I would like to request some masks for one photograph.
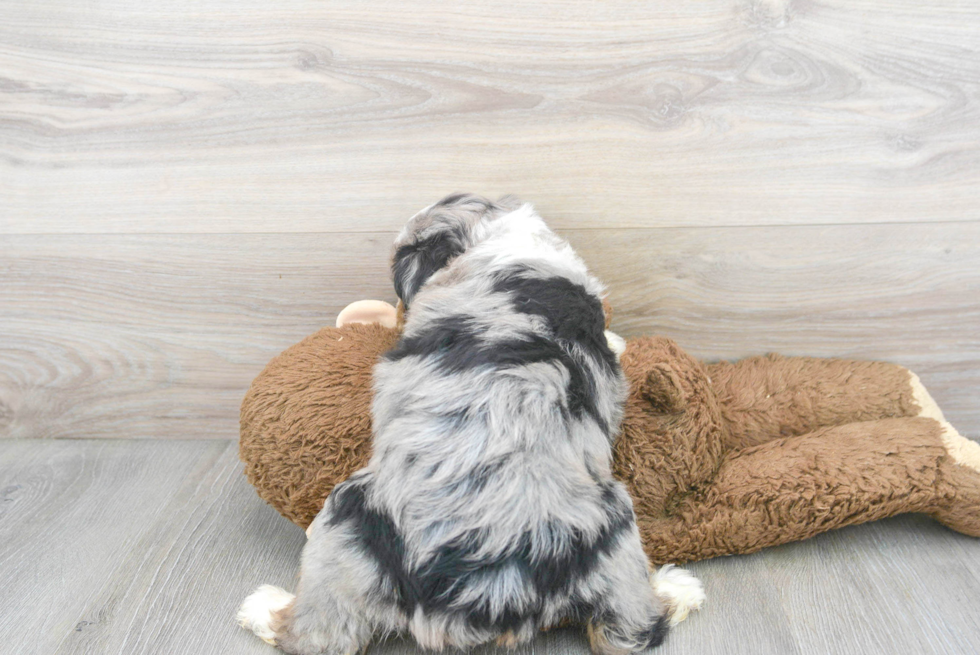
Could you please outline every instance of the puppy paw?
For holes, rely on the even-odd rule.
[[[275,634],[271,626],[273,613],[283,609],[293,602],[295,596],[278,587],[271,585],[263,585],[245,599],[237,615],[237,621],[242,627],[250,630],[264,641],[272,645],[276,645]]]
[[[670,625],[675,625],[686,619],[690,612],[701,609],[706,599],[701,582],[685,569],[668,564],[660,568],[651,578],[651,584],[657,596],[667,605]]]

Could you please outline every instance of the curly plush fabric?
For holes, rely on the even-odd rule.
[[[980,537],[980,472],[971,457],[980,447],[960,436],[916,401],[914,376],[904,368],[887,363],[775,356],[755,357],[732,363],[705,364],[689,356],[672,340],[654,337],[630,340],[621,362],[632,387],[615,453],[614,471],[629,487],[646,550],[653,563],[684,562],[725,554],[742,553],[805,538],[831,529],[906,512],[925,512],[962,533]],[[341,328],[325,328],[277,356],[254,381],[242,405],[240,452],[249,479],[261,497],[294,523],[306,528],[335,484],[366,464],[370,454],[371,369],[378,356],[396,344],[398,330],[377,325],[352,325]],[[949,444],[968,454],[957,459]]]
[[[246,473],[261,497],[294,523],[305,528],[322,507],[324,500],[335,485],[363,466],[371,455],[371,372],[377,357],[397,344],[398,332],[381,326],[370,324],[323,329],[278,355],[253,382],[242,405],[240,419],[240,457],[246,464]]]

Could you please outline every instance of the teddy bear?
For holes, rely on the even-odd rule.
[[[916,375],[891,363],[767,355],[730,362],[706,363],[693,358],[670,338],[654,336],[627,340],[619,361],[631,386],[620,433],[614,445],[614,474],[628,486],[645,548],[652,564],[681,563],[728,554],[745,553],[809,537],[828,530],[908,512],[926,513],[958,532],[980,538],[980,444],[962,437],[948,422]],[[274,358],[253,382],[241,406],[240,455],[248,478],[263,499],[300,527],[307,528],[333,487],[369,461],[371,443],[372,368],[379,356],[397,344],[400,321],[396,309],[381,301],[359,301],[341,312],[336,327],[325,327]]]

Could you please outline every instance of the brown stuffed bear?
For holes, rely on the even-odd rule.
[[[908,512],[926,512],[956,531],[980,537],[980,445],[961,436],[953,429],[915,375],[900,366],[886,363],[770,356],[707,365],[691,357],[669,338],[653,337],[630,340],[620,361],[631,386],[621,433],[615,446],[615,474],[629,486],[645,547],[654,564],[686,562],[725,554],[744,553],[804,538],[835,528]],[[240,450],[248,478],[263,499],[304,529],[319,511],[333,486],[367,463],[370,453],[371,372],[375,360],[397,342],[399,329],[379,324],[349,324],[339,328],[324,328],[276,357],[253,382],[242,404]],[[344,312],[339,321],[396,321],[359,302]]]

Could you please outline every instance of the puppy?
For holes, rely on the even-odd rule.
[[[452,195],[414,215],[396,239],[392,270],[396,291],[406,310],[403,337],[374,369],[373,454],[368,466],[335,488],[309,529],[296,596],[266,585],[247,599],[238,615],[241,624],[287,652],[308,655],[357,653],[376,635],[408,631],[424,648],[469,647],[491,641],[510,646],[530,640],[538,631],[567,620],[587,623],[592,649],[597,654],[624,654],[660,644],[669,627],[704,600],[699,582],[683,570],[665,566],[652,580],[627,490],[611,476],[611,445],[620,423],[627,386],[604,329],[601,287],[569,245],[550,231],[531,206],[506,197],[496,204],[475,195]]]

